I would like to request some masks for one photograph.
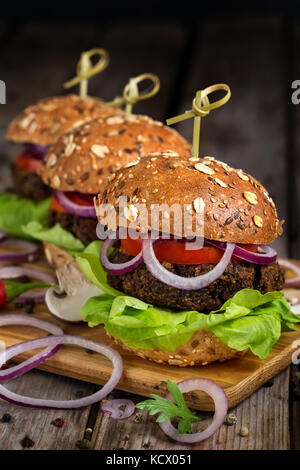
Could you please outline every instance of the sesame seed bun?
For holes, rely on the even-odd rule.
[[[137,161],[138,158],[151,152],[161,152],[166,151],[177,152],[177,154],[190,155],[191,146],[178,132],[146,116],[135,115],[125,116],[121,115],[95,119],[60,137],[57,141],[48,151],[43,165],[40,170],[40,174],[45,184],[62,191],[78,191],[82,193],[95,194],[104,189],[109,177],[113,177],[115,171],[124,165]]]
[[[231,348],[217,338],[213,333],[208,330],[203,329],[195,332],[190,341],[171,352],[158,349],[150,350],[138,350],[126,347],[121,341],[113,338],[114,342],[126,350],[144,359],[150,360],[159,363],[182,367],[205,365],[212,362],[218,361],[222,362],[226,360],[244,355],[246,351],[238,351]]]
[[[83,99],[79,96],[75,95],[66,95],[68,96],[52,97],[43,99],[25,109],[10,125],[6,137],[7,139],[16,142],[28,142],[47,146],[53,144],[59,136],[73,128],[83,124],[88,120],[101,116],[124,114],[121,109],[107,107],[105,103],[98,99],[90,97]]]
[[[128,226],[128,221],[138,223],[138,210],[134,204],[141,204],[147,207],[148,213],[148,230],[154,229],[180,236],[193,236],[196,228],[196,216],[203,208],[204,214],[204,236],[209,239],[236,243],[251,244],[267,244],[272,242],[282,230],[282,222],[278,221],[275,205],[264,187],[255,179],[241,170],[237,170],[224,163],[211,158],[179,157],[164,154],[159,156],[155,155],[145,157],[133,166],[119,170],[103,192],[94,200],[99,221],[107,226],[107,216],[100,213],[99,206],[103,203],[110,204],[118,211],[119,201],[119,196],[127,196],[128,203],[124,211],[124,216],[117,219],[120,226]],[[165,204],[169,206],[176,204],[180,205],[183,212],[184,204],[190,216],[190,225],[175,224],[173,211],[165,215],[170,224],[167,231],[164,219],[165,213],[160,217],[155,226],[151,226],[151,206]]]

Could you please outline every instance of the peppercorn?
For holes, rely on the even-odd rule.
[[[26,299],[24,309],[27,314],[29,314],[33,313],[33,308],[34,310],[35,303],[34,299]]]
[[[33,447],[35,443],[34,442],[27,434],[20,442],[21,446],[24,448],[29,448]]]
[[[1,422],[6,423],[10,422],[12,419],[11,415],[9,413],[5,413],[5,415],[4,413],[1,419]]]
[[[143,418],[143,414],[141,413],[136,413],[135,417],[134,418],[134,422],[138,423],[141,422],[142,422]]]

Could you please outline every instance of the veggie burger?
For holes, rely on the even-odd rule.
[[[104,102],[98,99],[90,97],[85,99],[73,94],[65,96],[45,98],[26,108],[10,125],[7,134],[7,139],[17,143],[21,143],[24,147],[22,152],[12,164],[12,174],[15,192],[21,196],[27,197],[37,201],[47,198],[51,192],[51,188],[43,183],[38,173],[48,148],[63,134],[71,129],[79,126],[91,119],[102,116],[110,116],[123,113],[121,109],[108,107]]]
[[[277,253],[269,245],[282,231],[282,223],[278,220],[275,205],[265,188],[250,175],[212,158],[183,157],[162,153],[139,158],[113,173],[109,183],[94,201],[100,225],[105,228],[107,237],[103,244],[97,242],[88,248],[89,256],[78,258],[78,264],[87,276],[101,287],[105,294],[88,300],[82,310],[82,317],[92,326],[104,324],[107,332],[118,344],[140,357],[177,366],[202,365],[215,361],[222,361],[242,354],[249,349],[261,358],[267,357],[272,346],[279,338],[282,331],[293,330],[298,317],[292,313],[281,291],[284,281],[284,275],[277,261]],[[190,223],[179,222],[172,211],[167,211],[166,206],[180,208],[190,215]],[[202,238],[194,236],[199,214],[202,214]],[[152,216],[156,207],[161,209],[159,218]],[[147,218],[141,219],[142,208],[146,210]],[[95,267],[98,262],[101,244],[101,266]],[[126,204],[120,209],[120,197]]]
[[[139,157],[150,152],[169,152],[173,154],[175,150],[185,154],[190,154],[190,144],[174,130],[146,116],[140,115],[131,115],[127,116],[123,115],[108,116],[97,118],[62,135],[48,151],[39,171],[43,182],[52,192],[52,200],[48,218],[50,226],[58,224],[86,245],[97,239],[96,233],[97,219],[93,199],[98,192],[104,190],[108,180],[114,177],[117,170],[122,167],[129,168],[137,162]],[[54,254],[54,244],[47,246],[48,259]],[[122,189],[123,182],[118,189]]]

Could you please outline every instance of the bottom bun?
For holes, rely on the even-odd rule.
[[[66,251],[58,247],[54,244],[50,243],[43,243],[45,256],[49,264],[56,269],[63,265],[68,264],[74,261],[74,258]]]
[[[180,367],[205,365],[212,362],[218,361],[222,362],[235,357],[242,357],[247,351],[238,351],[229,347],[216,337],[213,333],[208,330],[203,329],[203,330],[196,331],[188,343],[179,347],[174,352],[164,351],[159,349],[149,350],[139,350],[127,347],[120,341],[114,338],[106,332],[110,338],[114,339],[114,342],[126,350],[144,359],[147,359],[162,364],[167,364]]]

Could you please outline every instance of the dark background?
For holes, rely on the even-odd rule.
[[[161,91],[156,97],[135,107],[135,112],[145,113],[162,120],[189,109],[196,90],[220,82],[229,83],[233,95],[229,103],[202,120],[201,132],[200,155],[210,155],[250,172],[266,186],[278,207],[279,217],[286,219],[284,236],[275,242],[281,254],[300,258],[299,215],[300,185],[299,138],[300,108],[291,103],[291,82],[300,78],[300,2],[293,1],[211,2],[170,1],[60,2],[55,0],[51,2],[6,2],[1,5],[0,32],[0,78],[7,83],[7,104],[0,107],[1,158],[0,181],[2,187],[9,183],[8,161],[16,152],[15,146],[4,142],[5,131],[10,120],[24,107],[42,97],[65,93],[62,87],[63,82],[72,77],[81,51],[97,46],[107,48],[111,57],[110,66],[100,75],[90,80],[89,94],[110,100],[121,92],[129,77],[145,72],[154,72],[161,78]],[[192,135],[192,121],[186,121],[176,127],[190,140]]]

